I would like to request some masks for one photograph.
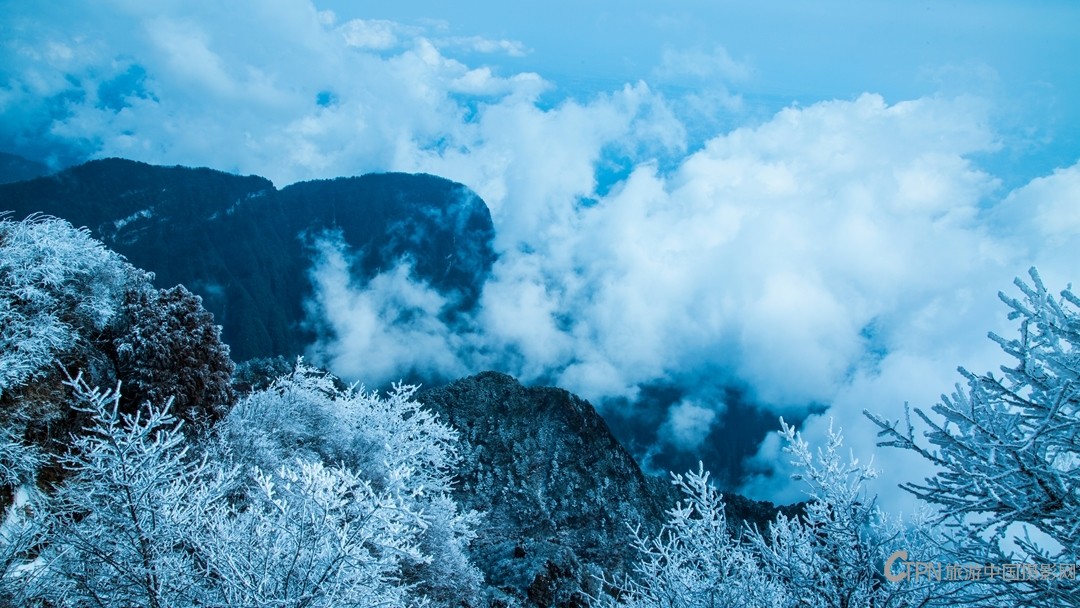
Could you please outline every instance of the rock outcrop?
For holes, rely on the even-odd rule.
[[[417,398],[444,418],[462,434],[463,450],[455,498],[462,507],[486,513],[472,550],[473,558],[492,586],[536,606],[583,606],[585,593],[601,593],[600,575],[626,572],[634,557],[630,526],[635,523],[658,525],[666,508],[630,454],[623,449],[591,404],[560,388],[526,388],[508,375],[488,371],[423,393]]]

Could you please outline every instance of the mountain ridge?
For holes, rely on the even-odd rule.
[[[203,298],[204,304],[224,328],[223,338],[237,359],[301,354],[314,337],[305,324],[304,301],[312,295],[308,274],[311,268],[313,239],[326,230],[338,230],[357,261],[351,269],[354,279],[363,283],[408,257],[414,275],[457,303],[450,316],[473,308],[496,256],[492,248],[494,229],[486,204],[466,186],[429,174],[382,173],[297,183],[277,190],[269,180],[258,176],[240,176],[205,168],[165,167],[117,158],[92,161],[35,179],[0,185],[0,209],[21,216],[42,212],[87,227],[93,235],[138,266],[155,272],[158,286],[184,285]]]

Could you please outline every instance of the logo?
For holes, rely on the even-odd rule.
[[[884,567],[884,577],[891,582],[897,583],[905,580],[908,576],[908,552],[905,550],[897,550],[892,553],[885,562]],[[901,559],[904,560],[902,570],[895,573],[893,572],[896,562]]]

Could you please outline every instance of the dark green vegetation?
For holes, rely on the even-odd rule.
[[[308,274],[314,241],[328,231],[336,231],[357,255],[351,271],[359,281],[391,268],[404,257],[412,263],[414,274],[457,303],[446,313],[449,318],[473,308],[495,257],[491,245],[494,231],[486,204],[464,186],[431,175],[383,174],[299,183],[279,190],[262,177],[243,177],[212,170],[156,166],[120,159],[94,161],[45,177],[0,186],[0,211],[12,211],[16,220],[36,212],[53,215],[89,229],[91,234],[141,268],[152,269],[159,288],[182,284],[203,298],[203,304],[223,328],[222,336],[236,360],[301,353],[312,337],[304,326],[303,302],[311,290]]]

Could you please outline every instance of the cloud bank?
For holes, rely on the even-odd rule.
[[[759,413],[803,419],[809,439],[819,439],[833,417],[858,453],[876,452],[863,407],[896,418],[904,401],[928,407],[957,380],[956,365],[987,371],[1001,361],[985,332],[1011,332],[995,294],[1034,263],[1050,285],[1075,280],[1080,216],[1080,165],[1063,166],[1012,190],[980,160],[1012,144],[994,123],[1001,110],[993,99],[956,92],[895,102],[874,94],[781,108],[760,119],[744,114],[737,86],[755,70],[722,48],[670,50],[657,64],[650,81],[637,81],[579,100],[533,72],[504,73],[488,64],[470,65],[459,54],[528,57],[526,42],[449,34],[439,27],[378,20],[345,20],[298,0],[271,4],[246,2],[190,10],[182,4],[99,3],[70,10],[12,6],[3,47],[0,140],[8,150],[57,163],[114,155],[155,163],[195,165],[268,176],[280,186],[299,180],[386,170],[431,172],[462,182],[480,194],[491,208],[500,256],[473,317],[448,322],[445,296],[414,280],[406,263],[362,285],[347,274],[349,253],[331,236],[313,261],[312,324],[322,332],[311,354],[342,375],[376,385],[412,372],[454,376],[496,367],[533,382],[552,382],[590,398],[611,416],[634,416],[643,394],[657,387],[674,388],[655,423],[638,431],[655,450],[721,454],[726,433],[740,433],[726,395],[733,389]],[[749,463],[743,489],[761,497],[796,498],[771,437]]]

